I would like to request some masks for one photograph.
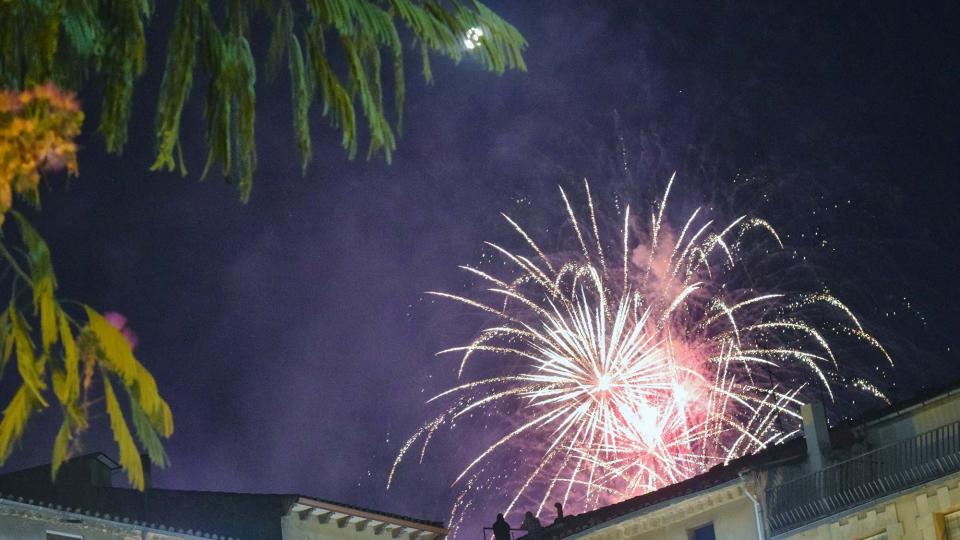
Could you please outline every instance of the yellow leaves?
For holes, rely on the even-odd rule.
[[[70,399],[70,390],[66,379],[67,375],[64,370],[53,367],[51,376],[54,393],[58,400],[63,405],[69,403]]]
[[[21,437],[34,407],[30,395],[30,391],[25,385],[20,387],[4,411],[2,420],[0,420],[0,464],[6,461],[12,451],[13,446]]]
[[[168,438],[172,435],[174,430],[173,415],[168,403],[161,398],[160,401],[160,411],[158,416],[159,417],[151,420],[162,437]]]
[[[40,177],[40,171],[53,171],[66,168],[69,173],[76,174],[77,169],[75,137],[79,135],[83,119],[83,114],[72,94],[62,91],[51,83],[34,86],[22,92],[0,91],[0,223],[12,203],[12,191],[36,198]]]
[[[73,336],[66,314],[61,310],[57,310],[57,318],[59,325],[59,334],[63,351],[62,366],[51,365],[53,389],[64,411],[65,415],[75,430],[82,431],[88,426],[81,401],[79,351]]]
[[[101,360],[104,367],[117,374],[127,389],[132,401],[142,410],[152,427],[163,437],[169,437],[173,431],[173,420],[169,405],[160,397],[155,379],[135,357],[125,336],[102,316],[90,307],[85,306],[88,319],[88,327],[94,335],[103,353]]]
[[[51,478],[55,479],[61,465],[68,459],[69,453],[69,446],[73,436],[69,420],[65,418],[61,425],[54,442],[53,455],[51,463]]]
[[[139,364],[135,358],[129,345],[122,333],[108,322],[104,317],[88,306],[84,306],[88,321],[88,327],[96,337],[99,345],[104,354],[103,360],[108,367],[120,376],[126,386],[133,386],[138,380],[140,368]]]
[[[35,293],[38,297],[40,315],[42,348],[45,354],[49,352],[50,348],[57,340],[57,310],[54,299],[52,279],[44,279],[35,285]]]
[[[103,378],[104,394],[107,412],[109,417],[112,431],[120,453],[119,460],[121,465],[127,474],[128,480],[131,486],[138,490],[144,490],[144,476],[141,462],[137,448],[124,417],[108,376],[104,374]]]
[[[65,388],[63,393],[66,398],[60,401],[64,404],[79,398],[80,394],[79,373],[79,352],[72,333],[70,329],[66,314],[60,311],[58,319],[62,346],[64,351],[63,355],[65,376],[64,383]]]
[[[9,249],[6,242],[0,242],[0,255],[8,265],[15,289],[22,284],[31,288],[34,322],[27,322],[28,314],[17,305],[18,294],[0,315],[0,378],[9,360],[15,355],[21,384],[13,398],[7,405],[0,421],[0,465],[9,456],[14,446],[21,438],[32,413],[47,408],[50,387],[63,413],[63,420],[53,444],[52,472],[54,476],[69,457],[73,443],[88,427],[88,410],[91,405],[94,377],[98,372],[103,382],[104,399],[112,431],[120,453],[120,461],[134,487],[143,490],[143,474],[136,439],[156,464],[163,466],[167,460],[160,441],[173,433],[173,421],[170,407],[160,396],[155,379],[135,357],[126,336],[100,313],[85,305],[86,324],[77,323],[62,309],[55,296],[56,285],[51,256],[47,245],[34,228],[18,212],[11,212],[18,223],[23,249]],[[129,413],[136,429],[135,441],[114,390],[119,383],[129,398]]]
[[[36,358],[33,349],[33,345],[24,322],[12,305],[9,310],[12,324],[12,331],[16,348],[18,372],[23,380],[23,387],[27,389],[34,400],[44,408],[49,404],[44,400],[42,393],[46,388],[46,384],[43,378],[44,366],[45,362],[44,357]]]
[[[140,443],[158,465],[166,462],[160,438],[172,435],[173,423],[170,407],[160,396],[154,378],[134,356],[124,336],[96,311],[85,306],[88,324],[80,329],[56,301],[56,284],[50,252],[40,235],[19,213],[11,211],[13,192],[39,203],[40,172],[65,169],[72,174],[77,173],[75,136],[79,135],[84,116],[73,95],[48,84],[31,86],[23,92],[0,91],[0,226],[9,211],[16,218],[24,249],[9,249],[6,237],[0,244],[0,253],[8,266],[14,290],[9,307],[0,314],[0,379],[14,353],[21,383],[0,419],[0,465],[4,462],[22,436],[32,412],[49,407],[46,394],[51,386],[65,416],[53,444],[52,473],[55,477],[62,463],[69,458],[72,442],[88,427],[87,415],[95,372],[99,371],[103,378],[105,403],[122,464],[133,487],[143,490],[143,473],[138,451],[110,379],[114,374],[130,398],[130,410]],[[108,98],[104,124],[108,129],[108,145],[116,152],[124,142],[130,92]],[[252,151],[252,70],[248,76],[250,88],[243,110],[248,112],[241,144],[249,155]],[[21,284],[31,289],[34,321],[29,324],[18,303]],[[134,37],[124,42],[140,60],[120,70],[127,74],[142,71],[143,48]],[[133,82],[127,81],[127,91]]]

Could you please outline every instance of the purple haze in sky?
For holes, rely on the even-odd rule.
[[[151,108],[136,108],[124,158],[104,155],[102,141],[91,133],[82,138],[81,176],[44,193],[36,224],[51,244],[62,295],[123,313],[139,337],[138,355],[154,374],[173,410],[177,431],[166,446],[173,466],[153,476],[157,487],[236,491],[293,492],[437,520],[445,519],[453,494],[449,484],[485,437],[434,446],[424,465],[406,464],[390,492],[384,490],[386,475],[400,443],[427,418],[424,400],[454,383],[456,359],[434,357],[436,351],[469,341],[481,323],[470,310],[424,297],[423,291],[471,288],[456,265],[480,260],[483,239],[521,247],[498,213],[515,215],[547,245],[565,243],[556,185],[579,185],[588,176],[600,206],[614,206],[617,194],[643,208],[675,169],[683,183],[673,204],[680,214],[706,198],[722,209],[730,198],[777,223],[788,244],[799,249],[892,350],[908,358],[886,383],[894,400],[923,388],[915,373],[941,381],[959,375],[952,333],[959,322],[956,252],[940,250],[957,236],[957,136],[957,6],[946,2],[885,8],[866,3],[815,8],[758,6],[751,3],[526,1],[489,3],[527,36],[529,73],[489,74],[468,58],[459,66],[437,59],[434,86],[422,84],[416,59],[410,56],[404,130],[393,164],[346,160],[337,135],[314,110],[314,163],[302,178],[292,133],[287,82],[258,88],[258,165],[251,202],[244,207],[233,188],[212,177],[200,183],[202,114],[195,101],[185,113],[183,133],[192,168],[188,177],[147,172],[153,146]],[[5,470],[46,462],[59,418],[53,410],[39,419]],[[148,74],[137,89],[137,102],[153,103],[166,39],[152,39]],[[102,412],[86,448],[114,453]],[[168,29],[172,10],[160,4],[151,32]],[[79,96],[96,120],[97,94]]]

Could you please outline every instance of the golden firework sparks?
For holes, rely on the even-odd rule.
[[[579,249],[575,254],[551,256],[511,217],[501,214],[533,252],[533,259],[488,242],[515,270],[501,278],[469,266],[460,267],[486,284],[496,303],[444,292],[429,293],[480,310],[493,320],[471,343],[438,352],[461,354],[458,376],[463,377],[469,360],[484,353],[496,360],[497,375],[464,382],[434,397],[430,402],[453,401],[405,442],[388,476],[388,489],[405,454],[421,439],[420,461],[437,430],[470,412],[491,411],[508,401],[520,404],[520,417],[463,468],[453,485],[463,484],[449,522],[461,524],[484,464],[505,448],[517,444],[536,456],[507,497],[506,514],[526,495],[539,499],[540,510],[553,497],[587,507],[653,490],[706,471],[712,466],[781,442],[796,434],[802,393],[817,386],[832,399],[839,363],[824,327],[804,317],[804,309],[818,304],[837,313],[830,327],[889,355],[842,301],[824,292],[796,295],[737,286],[733,281],[749,239],[783,249],[779,235],[769,222],[744,215],[721,227],[695,209],[676,236],[667,221],[667,203],[673,176],[650,216],[649,227],[632,238],[629,206],[624,213],[620,262],[608,265],[592,193],[584,181],[590,221],[583,228],[564,189],[559,192]],[[857,378],[847,385],[886,401],[884,394],[867,380]]]

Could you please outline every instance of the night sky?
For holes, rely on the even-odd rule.
[[[433,86],[423,84],[414,55],[408,63],[406,121],[393,163],[346,159],[337,133],[313,110],[314,162],[303,178],[296,153],[286,81],[258,85],[258,166],[250,204],[240,204],[235,188],[214,175],[201,183],[203,121],[197,99],[185,114],[183,137],[192,168],[188,176],[147,172],[153,149],[153,112],[171,12],[161,1],[151,27],[150,68],[138,87],[130,140],[122,157],[107,155],[93,129],[99,95],[94,87],[79,95],[89,113],[78,179],[52,181],[34,221],[51,245],[62,296],[125,314],[140,338],[137,354],[155,376],[174,413],[176,431],[166,447],[173,467],[153,475],[156,487],[227,491],[293,492],[432,519],[446,519],[452,494],[449,484],[477,443],[467,437],[435,448],[422,467],[408,462],[391,492],[383,486],[398,445],[430,415],[423,402],[455,381],[456,360],[433,354],[471,339],[481,323],[469,310],[425,297],[424,290],[462,291],[474,286],[456,265],[480,261],[484,239],[522,247],[498,213],[504,210],[528,224],[545,244],[564,243],[558,183],[576,192],[586,176],[600,205],[612,208],[617,195],[644,209],[677,170],[677,215],[704,202],[730,218],[735,208],[768,218],[819,279],[850,304],[898,363],[878,383],[896,400],[960,377],[956,332],[960,319],[958,232],[960,150],[958,6],[955,2],[758,5],[753,3],[526,1],[488,3],[528,39],[528,73],[490,74],[468,57],[458,66],[438,58]],[[46,462],[60,415],[51,409],[37,421],[4,470]],[[102,410],[85,448],[115,453]]]

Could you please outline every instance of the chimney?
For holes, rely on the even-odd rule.
[[[148,454],[145,453],[140,455],[142,467],[144,478],[144,490],[152,488],[152,462],[150,459]]]
[[[831,449],[830,437],[823,406],[820,402],[812,402],[802,405],[801,412],[804,435],[806,442],[809,467],[813,470],[822,469],[828,462]]]
[[[59,485],[99,487],[112,487],[112,473],[119,468],[118,464],[103,454],[98,452],[73,458],[65,462],[58,473],[55,482]]]

